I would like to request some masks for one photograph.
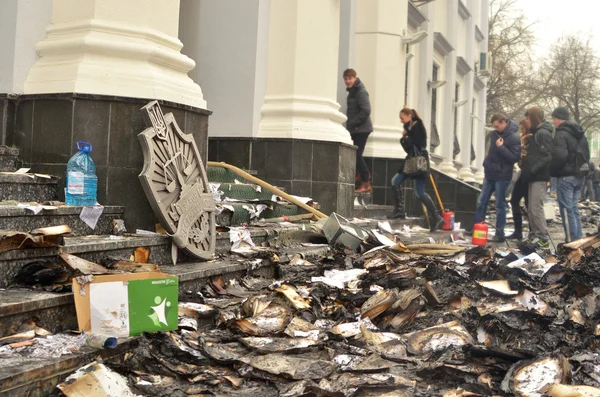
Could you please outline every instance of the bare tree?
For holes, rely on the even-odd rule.
[[[538,73],[536,66],[541,63],[535,56],[532,48],[535,41],[534,27],[536,22],[528,22],[527,16],[517,6],[518,0],[490,0],[489,35],[489,50],[493,58],[493,66],[492,75],[488,81],[487,102],[487,115],[489,119],[492,114],[500,112],[508,115],[511,119],[521,115],[525,109],[540,100],[547,92],[546,87],[554,78],[558,65],[553,63],[554,69],[547,67],[544,74]]]
[[[587,34],[585,39],[582,35],[565,35],[558,39],[552,48],[550,56],[543,69],[542,74],[553,75],[544,97],[548,111],[557,106],[563,106],[567,107],[574,120],[586,130],[600,125],[600,60],[591,44],[591,38]]]

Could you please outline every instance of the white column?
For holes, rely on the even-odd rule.
[[[446,29],[444,34],[449,42],[455,49],[446,55],[444,67],[446,84],[443,91],[443,96],[439,106],[442,116],[442,125],[439,129],[440,135],[441,149],[440,153],[443,159],[439,169],[451,176],[457,177],[457,171],[454,165],[453,159],[454,125],[454,110],[453,105],[455,92],[456,76],[456,62],[457,58],[456,49],[457,36],[458,0],[446,0],[447,11],[446,18]]]
[[[272,0],[271,5],[267,89],[262,110],[262,116],[257,136],[262,137],[308,139],[351,143],[350,135],[342,124],[347,118],[339,111],[340,105],[336,102],[338,79],[342,78],[338,73],[340,10],[340,0]]]
[[[463,89],[464,97],[459,100],[467,99],[467,103],[463,105],[461,117],[462,121],[462,127],[459,132],[459,136],[461,148],[461,152],[459,155],[460,160],[463,165],[459,172],[459,178],[467,182],[475,182],[474,175],[471,169],[471,148],[472,144],[471,135],[471,128],[473,121],[471,116],[473,112],[474,80],[474,71],[472,70],[464,76],[464,85]],[[474,53],[478,44],[475,37],[475,26],[474,15],[467,20],[466,49],[465,60],[472,69],[474,67]],[[469,0],[467,5],[469,10],[474,10],[474,2],[478,0]]]
[[[410,62],[415,62],[412,67],[417,67],[421,70],[418,81],[414,83],[418,85],[420,91],[419,96],[418,111],[425,123],[428,133],[428,145],[431,137],[431,122],[432,92],[427,83],[432,79],[434,44],[434,37],[435,3],[431,2],[420,7],[421,11],[425,14],[428,20],[422,24],[422,29],[427,31],[428,35],[426,39],[419,43],[419,59],[414,59]]]
[[[52,0],[2,0],[0,4],[0,48],[2,52],[0,59],[0,93],[8,93],[23,94],[26,76],[29,70],[35,63],[38,57],[35,48],[36,43],[45,37],[45,28],[50,23],[52,11]]]
[[[343,0],[340,5],[340,23],[338,72],[338,76],[342,76],[344,71],[349,68],[355,68],[355,43],[356,21],[356,0]],[[347,90],[342,78],[338,77],[337,92],[337,101],[341,106],[340,111],[345,113],[347,105]]]
[[[357,7],[356,40],[356,69],[359,76],[365,84],[370,96],[372,111],[371,116],[374,126],[374,130],[369,139],[365,152],[365,156],[383,158],[403,158],[405,154],[399,142],[402,130],[399,118],[399,112],[403,106],[405,73],[405,47],[403,43],[403,34],[407,31],[408,21],[408,0],[358,0]]]
[[[487,123],[486,117],[487,103],[487,88],[480,91],[480,97],[478,105],[478,111],[479,123],[476,124],[475,130],[476,144],[475,148],[476,154],[476,158],[474,166],[477,170],[475,174],[475,180],[479,183],[483,183],[484,176],[483,163],[485,156],[485,132],[484,128]],[[479,50],[482,52],[488,52],[488,24],[489,2],[486,0],[476,0],[481,2],[481,10],[479,26],[485,39],[480,44]]]
[[[48,26],[46,38],[38,43],[37,50],[40,57],[29,73],[24,87],[25,94],[71,92],[144,98],[161,99],[206,109],[201,89],[186,74],[196,66],[191,59],[180,53],[182,44],[178,38],[179,0],[155,0],[133,1],[111,0],[53,0],[52,23]]]

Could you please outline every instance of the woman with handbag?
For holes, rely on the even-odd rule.
[[[394,219],[405,218],[404,201],[403,182],[409,178],[415,180],[415,194],[425,206],[427,210],[429,218],[430,231],[435,231],[442,227],[444,221],[440,214],[437,210],[433,201],[429,195],[425,193],[425,182],[430,170],[429,156],[426,149],[427,145],[427,133],[423,121],[415,110],[405,107],[400,112],[400,119],[404,126],[403,137],[399,140],[407,154],[403,168],[396,174],[392,180],[395,204],[393,213],[387,218]]]

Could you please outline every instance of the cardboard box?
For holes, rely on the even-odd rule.
[[[92,281],[83,285],[73,278],[73,287],[79,330],[95,334],[122,337],[138,335],[144,332],[152,332],[178,329],[178,278],[159,272],[139,273],[92,276]]]

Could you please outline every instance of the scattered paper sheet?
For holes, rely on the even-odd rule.
[[[387,221],[383,221],[385,222],[378,222],[378,228],[388,233],[393,234],[393,232],[390,223]]]
[[[249,231],[241,228],[231,228],[229,232],[230,236],[230,241],[232,244],[231,250],[239,249],[243,242],[251,246],[255,246],[251,238],[251,235]]]
[[[17,174],[25,174],[29,172],[30,170],[30,168],[21,168],[19,169],[13,173]]]
[[[43,206],[39,205],[29,205],[20,203],[16,205],[18,206],[16,207],[23,208],[24,208],[32,212],[36,215],[44,209]]]
[[[96,205],[92,207],[83,207],[80,215],[80,219],[84,221],[91,229],[95,229],[98,221],[104,210],[104,206],[100,205]]]
[[[380,233],[373,229],[372,232],[381,244],[382,244],[389,247],[394,246],[396,243],[384,235]]]
[[[334,270],[329,270],[325,271],[323,277],[312,277],[310,282],[322,282],[330,286],[335,287],[339,289],[344,289],[345,284],[353,280],[357,280],[359,276],[368,272],[366,269],[352,269],[344,271]]]
[[[258,219],[263,211],[267,209],[267,205],[263,204],[259,204],[254,207],[250,205],[244,205],[243,208],[247,210],[251,217],[251,219]]]

